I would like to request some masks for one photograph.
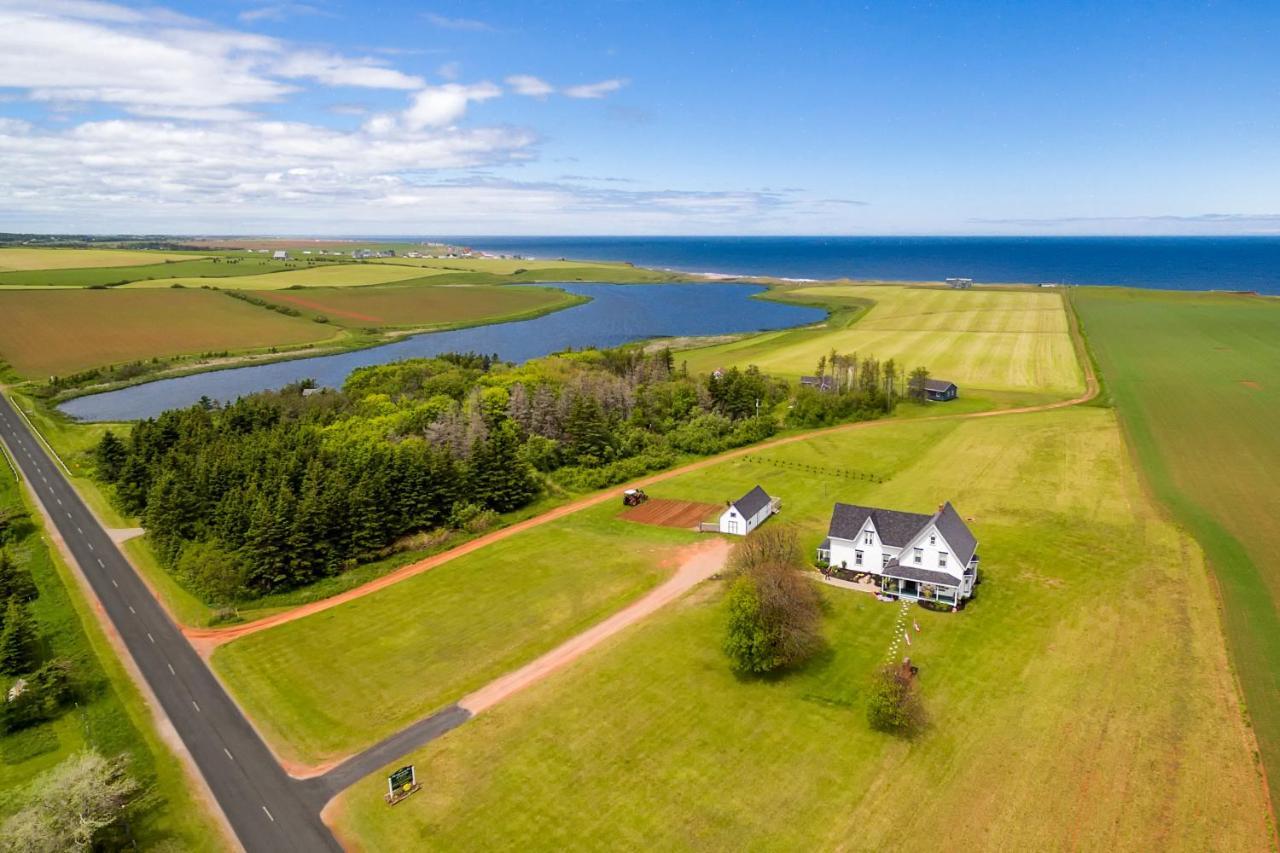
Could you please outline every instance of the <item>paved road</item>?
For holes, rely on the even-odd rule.
[[[33,487],[142,674],[195,761],[244,848],[249,851],[316,851],[341,849],[318,815],[319,808],[307,787],[288,776],[108,536],[7,399],[0,395],[0,435],[29,484]]]

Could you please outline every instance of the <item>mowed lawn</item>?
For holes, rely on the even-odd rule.
[[[187,260],[199,256],[188,253],[110,249],[40,248],[0,248],[0,271],[106,267],[116,267],[151,264],[171,260]]]
[[[250,277],[239,277],[230,287],[245,290],[276,290],[294,287],[332,287],[370,285],[447,274],[447,270],[426,269],[405,265],[358,263],[345,264],[325,263],[284,269]],[[168,288],[176,284],[198,286],[204,282],[180,275],[170,277],[136,282],[122,286],[126,289]]]
[[[1201,541],[1217,574],[1229,643],[1274,792],[1280,802],[1280,546],[1280,300],[1227,294],[1187,294],[1077,287],[1072,293],[1106,386],[1128,430],[1134,449],[1155,493]]]
[[[800,671],[777,679],[736,679],[720,649],[724,617],[721,585],[710,582],[667,610],[618,636],[572,665],[401,761],[415,763],[422,790],[392,810],[384,804],[385,776],[375,773],[344,793],[331,812],[345,843],[358,849],[1029,850],[1056,849],[1270,849],[1266,805],[1217,625],[1213,593],[1197,548],[1152,510],[1130,466],[1113,413],[1094,408],[946,423],[896,423],[773,450],[663,484],[663,495],[704,499],[758,479],[784,500],[783,518],[818,536],[835,498],[924,511],[952,498],[979,536],[984,576],[977,599],[959,615],[911,609],[913,658],[932,725],[912,743],[869,731],[864,714],[868,679],[887,656],[900,606],[825,586],[827,651]],[[766,464],[766,460],[878,470],[891,477],[881,486]]]
[[[101,366],[158,357],[294,345],[331,338],[336,330],[301,318],[290,317],[214,292],[202,290],[74,290],[0,291],[0,358],[25,377],[42,378]]]
[[[830,323],[822,328],[771,332],[730,343],[681,353],[692,371],[702,372],[732,365],[757,364],[763,371],[791,377],[814,373],[819,359],[833,350],[886,360],[892,358],[908,369],[925,365],[935,377],[956,381],[962,387],[1001,391],[1079,392],[1084,382],[1071,343],[1063,302],[1059,294],[1021,290],[954,290],[939,288],[872,285],[836,285],[786,290],[784,299],[810,304],[827,302],[836,305],[873,305],[852,324]]]
[[[377,327],[418,327],[449,324],[462,324],[528,314],[570,304],[574,299],[563,291],[549,288],[478,285],[452,285],[430,286],[411,284],[371,287],[308,289],[302,292],[269,293],[263,296],[267,301],[297,309],[310,316],[323,316],[336,325],[352,328]]]
[[[378,592],[312,616],[241,638],[214,651],[212,666],[273,748],[289,761],[316,764],[354,753],[526,662],[614,612],[668,576],[673,569],[662,565],[680,545],[694,540],[691,532],[645,527],[624,541],[622,529],[636,527],[614,518],[619,508],[611,505],[556,522],[487,547]]]

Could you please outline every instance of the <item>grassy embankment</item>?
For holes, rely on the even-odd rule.
[[[821,536],[834,499],[927,511],[944,499],[954,500],[980,538],[984,577],[977,598],[959,615],[911,610],[913,656],[932,725],[910,743],[869,731],[863,710],[870,677],[889,651],[899,608],[847,590],[824,588],[828,650],[800,671],[775,679],[736,679],[720,650],[723,613],[715,582],[531,689],[411,756],[425,789],[393,810],[380,800],[386,778],[370,776],[342,796],[333,815],[345,840],[364,849],[482,847],[578,847],[932,849],[943,836],[948,849],[1269,849],[1271,841],[1264,802],[1217,624],[1210,585],[1196,545],[1160,518],[1137,481],[1112,412],[1082,406],[1061,411],[967,421],[890,424],[765,451],[664,483],[662,495],[715,501],[758,481],[785,500],[782,520],[800,525],[807,548]],[[837,464],[883,474],[885,484],[851,480],[769,462],[829,470]],[[620,532],[612,547],[625,550],[629,535]]]
[[[782,289],[773,298],[803,303],[843,306],[826,324],[753,336],[725,344],[689,350],[680,355],[691,371],[702,372],[732,365],[756,364],[766,372],[793,378],[815,372],[818,360],[832,350],[897,361],[908,370],[923,364],[935,377],[953,380],[961,386],[961,398],[972,391],[1013,401],[1019,394],[1067,394],[1083,390],[1083,378],[1074,354],[1059,293],[1017,289],[957,290],[933,287],[889,285],[834,285]]]
[[[1078,287],[1071,293],[1110,394],[1152,492],[1201,543],[1214,570],[1223,606],[1222,620],[1275,802],[1280,803],[1280,516],[1275,509],[1280,506],[1280,345],[1280,300],[1225,294],[1191,294]]]
[[[109,756],[128,753],[130,772],[152,789],[155,802],[132,828],[139,842],[146,848],[165,841],[182,850],[223,850],[220,830],[191,790],[182,765],[156,734],[149,711],[100,627],[70,568],[46,545],[41,518],[27,494],[19,489],[8,459],[0,462],[0,506],[23,505],[34,523],[9,549],[31,571],[41,593],[30,607],[39,627],[46,656],[72,659],[84,687],[79,705],[53,721],[0,738],[0,821],[21,806],[25,784],[72,753],[92,747]],[[8,679],[0,675],[0,686],[7,690]]]

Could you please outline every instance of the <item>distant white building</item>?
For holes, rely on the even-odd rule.
[[[780,501],[772,498],[758,485],[743,497],[731,503],[721,515],[718,522],[719,532],[745,536],[778,511],[780,507]]]
[[[272,258],[276,260],[288,260],[288,253],[283,250],[275,250],[272,255]]]
[[[947,278],[946,282],[952,289],[970,289],[973,285],[973,280],[970,278]]]

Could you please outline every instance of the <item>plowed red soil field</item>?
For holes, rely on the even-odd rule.
[[[715,504],[652,498],[646,502],[637,506],[628,508],[619,515],[623,519],[645,524],[683,528],[691,528],[719,513],[720,507]]]

